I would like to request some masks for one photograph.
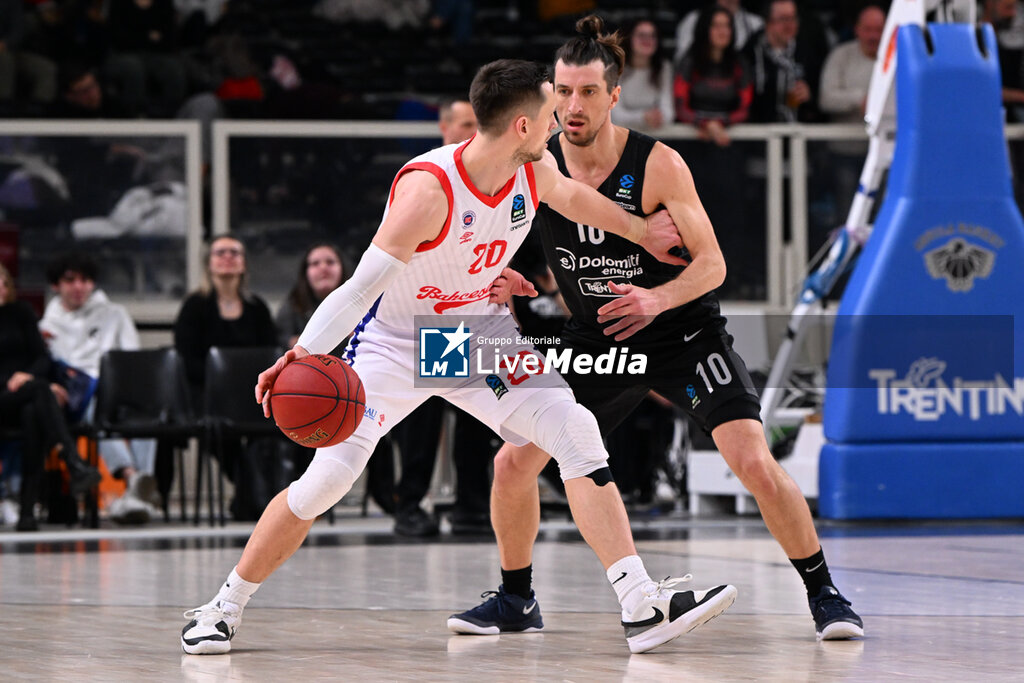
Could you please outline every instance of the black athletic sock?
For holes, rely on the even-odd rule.
[[[530,599],[532,592],[531,588],[532,576],[532,564],[521,569],[513,570],[501,569],[502,582],[505,592],[516,595],[525,599]]]
[[[797,570],[804,582],[809,597],[816,597],[824,586],[834,586],[824,556],[823,551],[820,547],[818,552],[805,559],[789,559]]]

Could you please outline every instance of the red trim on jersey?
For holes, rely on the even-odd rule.
[[[525,170],[528,182],[528,184],[534,209],[536,211],[539,204],[539,199],[537,195],[534,171],[533,162],[529,162],[525,164]]]
[[[454,153],[454,161],[460,177],[468,189],[482,202],[490,208],[496,208],[512,189],[515,182],[515,174],[511,177],[502,189],[495,195],[488,195],[479,190],[473,183],[466,170],[462,160],[462,153],[465,147],[471,142],[473,138],[457,148]]]
[[[413,170],[421,170],[429,172],[438,178],[448,200],[448,215],[444,225],[438,236],[432,240],[422,243],[416,248],[416,252],[426,251],[438,246],[445,238],[449,231],[454,203],[453,193],[450,181],[446,173],[436,164],[429,162],[418,162],[408,164],[400,170],[393,181],[389,195],[388,206],[392,203],[398,180],[407,172]]]

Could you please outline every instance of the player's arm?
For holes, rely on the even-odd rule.
[[[404,269],[419,245],[438,237],[450,210],[447,198],[438,180],[429,172],[413,170],[407,172],[398,180],[388,213],[349,280],[329,294],[318,307],[300,335],[295,347],[286,352],[273,366],[260,374],[255,390],[257,402],[263,403],[265,415],[269,416],[269,391],[278,375],[288,363],[309,354],[327,353],[351,332],[377,299]]]
[[[725,281],[726,265],[710,220],[698,196],[690,170],[678,153],[662,143],[657,143],[649,157],[645,173],[645,193],[649,190],[653,193],[654,203],[665,207],[675,223],[691,258],[689,265],[674,279],[653,289],[662,300],[665,310],[683,305],[719,287]]]
[[[609,283],[611,290],[621,296],[598,309],[598,323],[614,322],[603,330],[605,335],[615,335],[615,339],[621,341],[647,325],[660,313],[687,303],[720,286],[725,279],[726,267],[710,221],[700,201],[689,169],[676,151],[658,142],[649,156],[645,172],[644,196],[655,200],[646,204],[664,205],[675,223],[691,257],[689,265],[672,280],[652,289]]]
[[[610,232],[642,246],[659,260],[670,264],[685,265],[685,261],[668,253],[670,249],[681,246],[680,234],[666,212],[658,212],[645,218],[630,214],[593,188],[565,176],[556,169],[545,163],[533,164],[538,198],[548,204],[552,209],[573,221],[588,225],[598,226],[603,230]]]

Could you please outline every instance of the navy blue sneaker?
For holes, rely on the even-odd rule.
[[[481,598],[486,598],[483,603],[472,609],[449,617],[447,625],[452,632],[460,634],[483,635],[493,635],[510,632],[535,632],[544,628],[538,603],[532,590],[529,599],[505,592],[503,586],[499,586],[498,591],[487,591],[481,594]]]
[[[818,640],[839,640],[863,637],[864,633],[862,619],[852,610],[850,602],[835,588],[831,586],[824,586],[817,596],[809,599],[809,604],[815,624]]]

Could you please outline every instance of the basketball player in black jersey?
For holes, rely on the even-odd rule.
[[[770,453],[759,418],[759,401],[742,359],[734,352],[713,290],[723,282],[726,268],[712,227],[697,195],[690,171],[677,152],[648,136],[611,124],[610,113],[617,101],[624,58],[617,34],[602,34],[602,20],[592,16],[579,20],[577,34],[557,51],[555,71],[556,111],[563,130],[549,141],[549,163],[556,163],[562,173],[598,189],[630,212],[645,216],[665,206],[680,230],[689,264],[683,268],[658,262],[635,245],[595,227],[572,223],[541,205],[536,221],[550,265],[572,315],[561,337],[566,346],[597,355],[618,344],[648,355],[648,375],[631,382],[627,376],[566,375],[578,401],[594,413],[606,435],[653,389],[689,413],[711,436],[731,469],[755,498],[767,526],[805,582],[818,639],[843,639],[863,636],[863,623],[833,584],[805,498]],[[531,598],[532,547],[539,527],[539,497],[536,479],[550,457],[531,443],[522,448],[505,444],[495,462],[491,512],[501,558],[502,585],[484,604],[448,619],[451,631],[480,634],[540,628],[539,607],[524,615],[511,607]],[[530,288],[515,271],[507,270],[494,286],[496,299],[529,292]]]

